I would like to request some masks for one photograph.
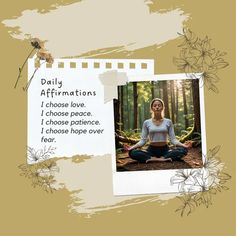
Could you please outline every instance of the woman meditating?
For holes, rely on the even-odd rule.
[[[187,149],[191,147],[191,144],[183,144],[177,140],[175,136],[173,124],[171,120],[164,117],[164,103],[160,98],[156,98],[151,101],[150,107],[152,114],[152,118],[144,121],[143,125],[142,130],[141,140],[133,146],[125,146],[125,150],[129,151],[129,155],[132,159],[137,161],[141,163],[146,163],[156,161],[169,161],[178,160],[187,154],[188,150]],[[136,148],[143,147],[149,137],[150,142],[149,147],[145,150],[140,150]],[[171,143],[177,147],[174,149],[170,149],[167,143],[168,135]]]

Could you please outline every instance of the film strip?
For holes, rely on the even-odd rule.
[[[47,68],[45,69],[54,68],[62,69],[67,68],[75,69],[88,70],[98,70],[96,71],[103,70],[101,71],[108,70],[126,71],[129,70],[134,71],[138,71],[142,73],[146,73],[149,71],[153,71],[154,69],[154,65],[153,60],[141,59],[87,59],[55,59],[53,63],[52,64],[46,63],[42,63],[39,61],[35,59],[34,62],[34,67],[37,68]]]

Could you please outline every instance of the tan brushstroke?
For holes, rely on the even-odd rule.
[[[54,10],[43,14],[35,10],[26,10],[22,12],[22,15],[15,19],[4,20],[3,23],[8,27],[19,27],[20,33],[12,33],[13,38],[24,39],[30,37],[36,37],[46,41],[45,46],[52,54],[55,57],[75,56],[84,54],[88,52],[103,48],[119,48],[119,50],[134,50],[152,45],[159,45],[178,37],[177,32],[182,32],[183,23],[188,20],[188,16],[180,9],[168,10],[170,11],[162,13],[154,12],[150,13],[149,6],[142,0],[129,0],[131,1],[121,0],[117,1],[113,0],[102,0],[98,1],[92,0],[85,0],[80,2],[65,6],[59,6]]]
[[[111,155],[103,155],[105,156],[100,156],[83,159],[83,162],[78,162],[80,163],[73,162],[73,159],[59,159],[57,162],[57,167],[61,170],[55,173],[54,178],[56,180],[55,189],[65,188],[71,193],[72,203],[70,207],[72,211],[76,211],[77,213],[90,214],[106,210],[116,209],[136,204],[155,201],[159,202],[163,204],[168,200],[173,198],[177,195],[173,194],[147,195],[117,196],[113,196],[112,184]]]
[[[65,6],[59,6],[55,9],[45,13],[40,12],[36,10],[26,10],[17,18],[2,21],[6,26],[10,27],[9,32],[14,38],[22,39],[35,37],[39,38],[45,42],[45,47],[52,53],[54,57],[74,57],[79,55],[94,56],[99,56],[109,53],[116,53],[125,52],[128,58],[134,50],[154,45],[160,46],[169,41],[178,37],[177,32],[181,32],[184,22],[188,20],[188,16],[179,8],[163,12],[150,12],[149,6],[142,0],[132,0],[128,1],[124,0],[117,1],[113,0],[84,0],[84,1]],[[71,210],[81,213],[92,214],[99,211],[109,210],[146,202],[155,201],[165,204],[167,200],[176,197],[172,194],[133,196],[114,196],[112,190],[111,156],[107,155],[102,157],[95,157],[86,159],[78,163],[72,159],[61,159],[56,162],[60,170],[55,176],[56,182],[55,186],[57,189],[65,188],[71,193],[72,201]]]

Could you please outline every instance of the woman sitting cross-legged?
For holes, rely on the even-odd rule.
[[[124,146],[125,150],[129,151],[129,157],[141,163],[146,163],[156,161],[170,161],[179,160],[183,157],[188,154],[188,148],[190,148],[192,144],[183,144],[177,140],[175,136],[173,124],[171,120],[164,117],[164,103],[160,98],[156,98],[151,101],[150,107],[152,114],[152,118],[145,120],[143,124],[142,131],[141,140],[133,146]],[[142,150],[136,149],[143,146],[146,142],[149,137],[150,144],[147,150]],[[177,147],[174,149],[170,149],[167,143],[168,141],[168,136],[172,144]]]

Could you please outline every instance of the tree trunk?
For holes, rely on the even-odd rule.
[[[188,113],[187,103],[186,98],[185,88],[185,84],[183,80],[182,83],[182,87],[183,101],[184,111],[185,125],[185,129],[186,131],[189,126],[189,122],[187,117]]]
[[[175,114],[176,110],[175,105],[175,95],[174,91],[175,87],[174,80],[170,81],[170,86],[171,102],[171,118],[173,123],[175,123],[175,119],[176,121],[175,116],[176,116]]]
[[[144,110],[144,119],[149,119],[151,116],[150,108],[150,104],[149,103],[145,103]]]
[[[119,119],[120,115],[119,110],[119,104],[120,104],[119,100],[115,99],[113,99],[114,113],[115,131],[117,132],[119,129]]]
[[[139,112],[138,121],[138,128],[141,129],[142,127],[144,112],[145,106],[141,106],[139,107],[138,108]]]
[[[123,86],[119,86],[120,91],[119,95],[120,93],[120,100],[119,98],[120,104],[120,130],[124,131],[124,88]]]
[[[195,79],[194,78],[191,82],[192,91],[193,99],[194,118],[194,125],[192,129],[183,137],[181,138],[180,142],[184,142],[190,139],[192,139],[197,135],[193,134],[196,132],[201,133],[200,116],[200,105],[199,88],[199,80]],[[197,143],[196,145],[198,145]]]
[[[119,113],[119,100],[115,99],[113,99],[114,113],[114,123],[115,133],[120,133],[118,132],[119,128],[119,124],[118,126],[120,114]],[[116,137],[115,140],[115,144],[117,149],[119,146],[119,141]]]
[[[130,125],[129,112],[130,114],[129,109],[130,111],[129,106],[129,94],[128,89],[128,85],[127,83],[126,90],[126,112],[127,124],[127,128],[125,128],[129,130],[130,129]]]
[[[179,109],[178,101],[179,99],[179,89],[177,85],[176,87],[176,123],[178,123],[179,119],[178,109]]]
[[[151,81],[151,89],[152,99],[156,98],[155,97],[155,92],[154,87],[155,89],[155,82],[153,81]]]
[[[166,118],[170,118],[169,104],[168,99],[168,94],[167,85],[167,81],[162,81],[162,87],[163,95],[163,99],[165,106],[165,116]]]
[[[194,115],[194,132],[196,132],[201,133],[200,116],[200,106],[199,89],[199,80],[197,79],[193,79],[192,82],[192,89],[193,99]]]
[[[137,132],[138,124],[138,99],[137,86],[137,82],[133,82],[133,108],[134,112],[133,119],[134,119],[133,122],[133,128],[135,131],[136,132]]]

